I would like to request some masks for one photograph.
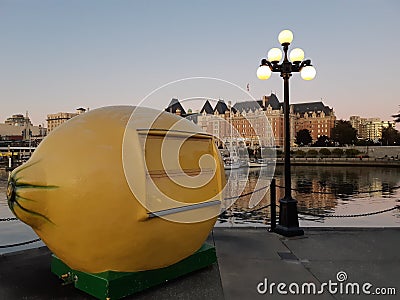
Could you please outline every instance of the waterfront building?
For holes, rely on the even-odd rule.
[[[238,138],[239,134],[230,128],[229,124],[231,116],[236,112],[232,107],[228,107],[223,100],[219,100],[216,105],[214,109],[212,107],[208,100],[207,100],[197,116],[197,122],[195,122],[202,130],[215,136],[219,138],[217,142],[218,147],[222,147],[223,141],[227,138]]]
[[[276,146],[282,147],[284,142],[284,126],[283,103],[280,103],[275,94],[271,94],[270,96],[263,96],[262,100],[252,101],[245,101],[237,102],[234,106],[238,112],[238,119],[234,125],[238,127],[239,131],[244,124],[245,131],[241,131],[244,135],[244,139],[251,142],[246,144],[251,146],[256,145],[256,147],[259,139],[261,146],[265,146],[271,143],[267,143],[273,138]],[[291,119],[291,142],[293,145],[294,137],[292,114]],[[267,126],[266,122],[269,122],[270,126]],[[256,130],[258,136],[254,135]]]
[[[358,138],[362,139],[369,140],[377,141],[382,138],[382,130],[391,126],[391,127],[395,128],[395,121],[383,121],[377,117],[367,118],[363,118],[359,116],[350,116],[350,122],[353,128],[355,128],[357,131]]]
[[[349,120],[350,122],[352,127],[357,130],[357,135],[360,136],[361,130],[361,117],[359,116],[350,116]]]
[[[31,125],[32,127],[32,124],[27,114],[25,117],[23,114],[15,114],[5,120],[4,124],[8,125],[17,126],[24,126],[27,124]]]
[[[331,137],[331,130],[335,125],[336,117],[333,110],[327,106],[322,103],[324,102],[321,101],[317,102],[313,102],[292,104],[293,111],[295,124],[295,133],[303,129],[308,129],[314,142],[321,136],[326,136]]]
[[[0,139],[4,141],[6,140],[19,141],[28,140],[30,135],[31,138],[35,138],[44,137],[46,134],[46,128],[40,125],[38,126],[30,126],[28,130],[23,126],[13,126],[8,124],[2,123],[0,123]]]
[[[196,122],[204,131],[219,137],[223,140],[227,137],[242,138],[247,146],[254,147],[271,145],[272,137],[274,140],[274,144],[279,147],[283,147],[284,141],[284,122],[283,103],[279,101],[276,95],[272,93],[270,96],[263,96],[262,100],[250,101],[241,101],[232,106],[229,101],[228,105],[222,100],[218,101],[214,109],[213,109],[208,99],[204,104],[199,114],[196,114]],[[290,107],[291,145],[294,145],[296,133],[302,129],[308,129],[314,141],[323,135],[330,136],[335,123],[336,117],[333,110],[320,101],[318,102],[312,102],[293,104]],[[166,111],[186,117],[185,110],[177,99],[173,99]],[[227,122],[233,125],[234,131],[230,130]],[[271,126],[266,126],[268,121]]]
[[[330,136],[336,119],[333,109],[332,109],[320,102],[312,102],[291,104],[290,107],[291,145],[293,146],[297,132],[303,129],[308,129],[314,142],[322,135]],[[273,93],[269,96],[264,96],[262,100],[256,101],[260,108],[258,110],[263,112],[270,124],[275,140],[275,144],[278,146],[283,146],[284,140],[284,126],[283,103],[279,102],[277,97]],[[240,102],[234,105],[243,113],[256,111],[255,107],[251,108],[248,102]]]
[[[27,112],[25,117],[23,114],[15,114],[10,117],[6,119],[4,123],[0,123],[0,139],[3,141],[26,141],[38,139],[42,139],[46,134],[46,128],[40,125],[38,126],[33,126]]]
[[[178,115],[182,117],[186,117],[187,115],[186,111],[185,110],[177,98],[172,98],[168,106],[165,110],[165,111]]]
[[[86,112],[86,109],[82,108],[78,108],[75,113],[67,112],[61,112],[53,114],[48,114],[47,117],[47,127],[48,132],[50,132],[56,128],[58,126],[64,123],[70,119],[76,116]]]

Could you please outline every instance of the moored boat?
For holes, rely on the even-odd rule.
[[[253,168],[256,167],[261,167],[268,166],[268,161],[269,160],[261,158],[263,159],[254,159],[250,160],[249,165],[249,167]]]
[[[223,159],[224,165],[224,169],[239,169],[240,167],[240,162],[238,160],[231,157],[228,157]]]

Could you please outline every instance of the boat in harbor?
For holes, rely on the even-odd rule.
[[[225,149],[220,152],[224,163],[224,169],[232,169],[245,168],[249,166],[248,162],[249,161],[244,158],[240,157],[238,154],[237,148],[236,146],[232,146],[230,147]]]
[[[224,164],[224,168],[225,170],[230,169],[239,169],[241,166],[239,160],[236,159],[232,157],[227,157],[223,159]]]
[[[269,163],[267,159],[263,158],[259,159],[251,159],[248,164],[248,165],[250,168],[261,167],[268,166]]]

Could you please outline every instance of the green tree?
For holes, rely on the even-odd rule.
[[[360,151],[356,149],[346,149],[346,151],[345,152],[347,157],[354,157],[359,154],[360,154]]]
[[[296,139],[295,141],[297,145],[302,146],[308,145],[312,142],[312,138],[309,130],[307,129],[301,129],[303,130],[299,130],[296,135]]]
[[[314,144],[314,146],[319,147],[326,147],[331,146],[332,142],[330,138],[329,137],[325,135],[320,135],[322,136],[319,136],[317,140]]]
[[[339,157],[343,156],[344,152],[343,150],[339,148],[336,148],[332,150],[332,155],[335,157]]]
[[[335,126],[332,130],[332,136],[331,136],[334,141],[340,145],[347,145],[354,144],[356,140],[357,132],[357,130],[352,127],[350,122],[345,120],[340,120],[336,122]]]
[[[329,156],[331,155],[331,151],[330,150],[326,148],[323,148],[319,150],[319,154],[324,157]]]
[[[397,146],[400,142],[400,135],[399,131],[398,131],[391,126],[382,129],[382,145],[393,145],[397,144]]]
[[[312,149],[307,152],[307,157],[315,157],[319,154],[318,153],[316,150]]]
[[[298,150],[294,152],[294,155],[297,157],[305,157],[305,153],[306,155],[305,151],[301,150]]]

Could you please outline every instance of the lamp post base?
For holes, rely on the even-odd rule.
[[[287,198],[280,199],[279,223],[275,228],[274,232],[287,237],[298,236],[304,235],[304,231],[299,227],[298,219],[297,206],[297,201],[291,197]]]
[[[287,227],[279,225],[277,225],[273,232],[287,237],[300,236],[304,235],[304,231],[301,228],[297,227]]]

